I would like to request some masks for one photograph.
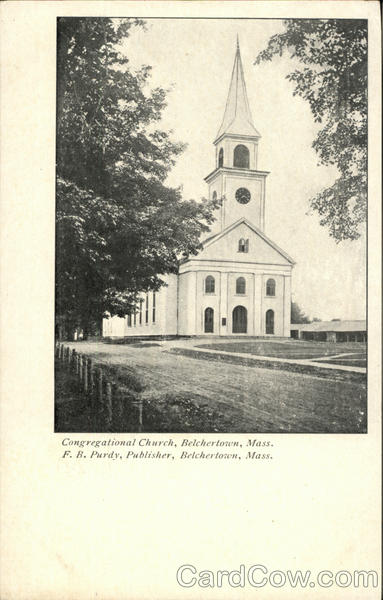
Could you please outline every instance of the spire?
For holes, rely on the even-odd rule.
[[[235,57],[230,86],[223,119],[221,126],[217,135],[217,140],[224,134],[233,134],[247,136],[255,136],[260,137],[259,133],[254,126],[248,101],[244,76],[240,52],[238,33]]]

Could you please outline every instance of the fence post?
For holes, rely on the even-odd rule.
[[[121,388],[116,387],[115,390],[114,396],[113,413],[118,419],[121,419],[123,415],[123,395],[120,389]]]
[[[62,360],[63,350],[63,344],[59,344],[59,355],[58,353],[59,360]]]
[[[138,407],[138,432],[140,433],[142,432],[143,420],[143,401],[141,397],[140,396],[137,403]]]
[[[83,383],[84,391],[87,395],[88,391],[88,361],[86,357],[84,357],[83,376]]]
[[[91,359],[90,358],[88,362],[89,366],[89,385],[91,397],[91,401],[93,407],[94,405],[95,385],[95,376],[93,364],[93,360]]]
[[[106,417],[109,425],[112,419],[112,388],[111,383],[107,382],[106,385]]]
[[[81,384],[83,377],[83,357],[81,354],[79,357],[79,380]]]
[[[98,383],[98,399],[101,404],[103,400],[103,375],[101,367],[99,370]]]
[[[141,395],[142,394],[137,393],[136,398],[131,402],[131,406],[136,410],[137,410],[137,430],[140,434],[142,432],[143,424],[143,399]]]
[[[75,366],[76,356],[76,351],[77,350],[73,349],[71,355],[71,359],[69,364],[70,368],[73,368]]]

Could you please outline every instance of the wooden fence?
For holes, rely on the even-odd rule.
[[[91,407],[95,412],[99,406],[105,419],[106,425],[108,425],[122,417],[123,413],[127,403],[127,397],[126,388],[117,385],[109,379],[103,368],[95,365],[93,359],[57,341],[55,349],[55,353],[61,367],[66,369],[76,376],[81,392],[89,398]],[[143,421],[143,400],[138,392],[134,392],[135,400],[133,401],[129,398],[128,403],[134,408],[137,415],[137,431],[142,433]]]

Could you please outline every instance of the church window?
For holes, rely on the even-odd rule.
[[[245,294],[246,292],[246,281],[244,277],[238,277],[236,281],[236,294]]]
[[[224,151],[222,147],[219,151],[218,160],[218,168],[223,167],[224,153]]]
[[[213,201],[215,202],[217,199],[217,192],[215,191],[213,191],[212,198]]]
[[[139,304],[139,325],[142,325],[142,311],[143,299],[140,299]]]
[[[210,276],[207,276],[205,282],[205,293],[214,293],[215,291],[215,281],[214,277]]]
[[[149,295],[150,294],[146,293],[145,306],[145,323],[148,324],[149,312]]]
[[[153,292],[153,296],[152,313],[152,319],[153,323],[155,323],[156,317],[156,294],[157,293]]]
[[[238,247],[238,252],[248,253],[249,244],[249,240],[247,238],[246,240],[242,238],[239,240]]]
[[[237,201],[241,204],[246,204],[250,201],[251,197],[250,191],[245,188],[238,188],[235,194],[235,197]]]
[[[268,279],[266,285],[266,295],[269,296],[275,296],[275,286],[276,288],[275,280],[273,279]]]
[[[127,321],[128,328],[129,327],[133,326],[132,325],[132,321],[131,314],[128,314]]]
[[[137,313],[135,309],[134,316],[134,327],[136,327],[137,321]]]
[[[235,147],[234,152],[234,159],[233,161],[234,167],[243,168],[249,168],[249,151],[247,147],[241,144]]]

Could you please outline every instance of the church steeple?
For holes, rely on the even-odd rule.
[[[243,137],[261,137],[259,133],[254,126],[248,100],[241,58],[238,35],[237,42],[236,51],[229,90],[223,120],[215,141],[216,144],[224,135],[235,135]]]
[[[212,231],[222,231],[228,226],[242,218],[246,219],[262,231],[264,230],[265,200],[265,180],[268,173],[257,169],[259,133],[254,126],[247,96],[238,38],[237,43],[234,63],[226,106],[223,120],[215,141],[215,169],[205,179],[209,186],[209,198],[214,199],[220,198],[222,202]]]

